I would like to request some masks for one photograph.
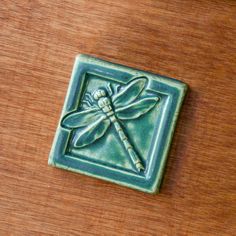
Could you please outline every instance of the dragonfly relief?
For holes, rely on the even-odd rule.
[[[113,125],[121,143],[122,143],[133,164],[138,172],[143,171],[144,167],[142,162],[126,134],[125,130],[122,123],[123,121],[136,119],[148,112],[156,105],[159,98],[158,96],[148,93],[146,88],[148,80],[146,77],[136,77],[124,86],[114,86],[109,83],[103,88],[96,89],[93,93],[85,93],[83,102],[87,106],[82,110],[74,111],[64,116],[61,123],[62,127],[69,129],[75,129],[76,133],[73,142],[74,147],[78,148],[88,146],[103,136],[107,132],[109,127]]]

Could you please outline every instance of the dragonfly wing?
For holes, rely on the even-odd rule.
[[[70,113],[63,117],[62,121],[61,122],[61,126],[69,129],[82,127],[86,126],[90,124],[94,121],[98,119],[101,115],[102,113],[99,108],[92,108],[94,109],[83,110],[85,111],[74,112]]]
[[[83,147],[92,143],[104,135],[106,131],[110,125],[110,121],[105,115],[103,116],[102,116],[94,122],[88,126],[79,131],[78,132],[75,136],[74,141],[75,148],[76,147]]]
[[[118,119],[124,120],[135,119],[141,116],[153,108],[156,104],[159,99],[158,97],[146,97],[124,107],[116,109],[115,112],[116,115]]]
[[[122,89],[115,95],[112,98],[113,105],[116,107],[119,107],[127,105],[134,101],[141,93],[146,85],[147,79],[146,77],[139,77],[134,79],[130,82]]]

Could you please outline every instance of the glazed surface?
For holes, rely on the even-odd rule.
[[[0,3],[1,30],[0,43],[1,47],[0,68],[0,235],[165,235],[235,235],[235,135],[236,45],[235,19],[236,5],[235,1],[220,0],[200,1],[187,0],[139,1],[103,1],[99,0],[33,1],[4,0]],[[58,122],[76,53],[88,53],[103,59],[175,78],[188,84],[191,88],[185,100],[172,145],[163,185],[160,194],[154,196],[85,176],[47,166],[48,156]]]

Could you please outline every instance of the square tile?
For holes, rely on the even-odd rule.
[[[186,84],[176,80],[108,62],[85,55],[80,55],[76,58],[68,90],[60,120],[49,157],[49,164],[61,168],[84,174],[150,193],[157,193],[159,189],[175,125],[182,102],[187,89]]]

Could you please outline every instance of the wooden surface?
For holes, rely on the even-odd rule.
[[[62,1],[36,0],[32,1],[2,0],[0,6],[1,31],[0,36],[0,172],[0,235],[142,235],[236,235],[235,221],[236,176],[236,108],[236,2],[219,0],[211,1],[176,0],[172,1],[131,1],[123,0],[118,1],[92,0]],[[149,195],[88,177],[47,166],[47,160],[66,92],[76,53],[88,53],[118,63],[176,78],[187,83],[191,88],[183,107],[171,150],[166,173],[160,195]]]

